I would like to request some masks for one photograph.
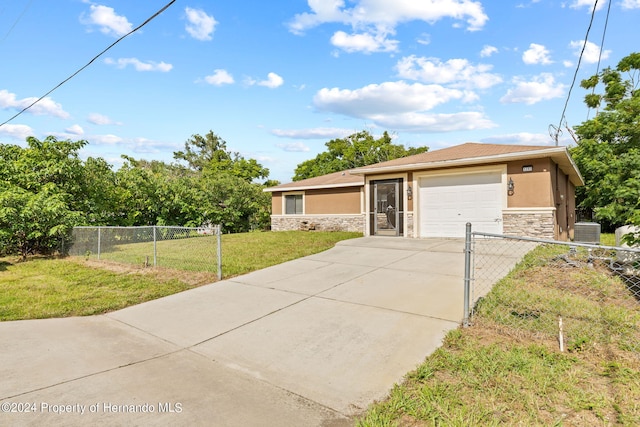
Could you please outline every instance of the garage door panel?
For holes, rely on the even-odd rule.
[[[461,175],[430,177],[424,177],[419,180],[420,203],[420,237],[463,237],[465,232],[465,224],[470,221],[476,231],[502,233],[502,192],[501,173],[478,173]]]

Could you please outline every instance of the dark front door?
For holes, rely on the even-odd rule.
[[[372,181],[370,190],[371,190],[370,220],[371,234],[374,235],[399,236],[403,234],[403,218],[402,193],[402,179],[394,179],[392,180],[384,180]]]

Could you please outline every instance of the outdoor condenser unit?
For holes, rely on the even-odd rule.
[[[601,225],[597,223],[589,222],[579,222],[574,224],[574,241],[577,242],[590,243],[594,243],[599,244],[600,242]]]

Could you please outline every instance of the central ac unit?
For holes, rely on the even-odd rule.
[[[574,224],[574,241],[577,242],[590,243],[594,243],[599,244],[600,242],[601,225],[597,223],[589,222],[579,222]]]

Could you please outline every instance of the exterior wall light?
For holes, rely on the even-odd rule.
[[[508,195],[510,196],[514,194],[515,184],[511,177],[510,177],[508,182],[507,185]]]
[[[407,196],[408,200],[412,200],[412,188],[413,187],[409,186],[407,188]]]

